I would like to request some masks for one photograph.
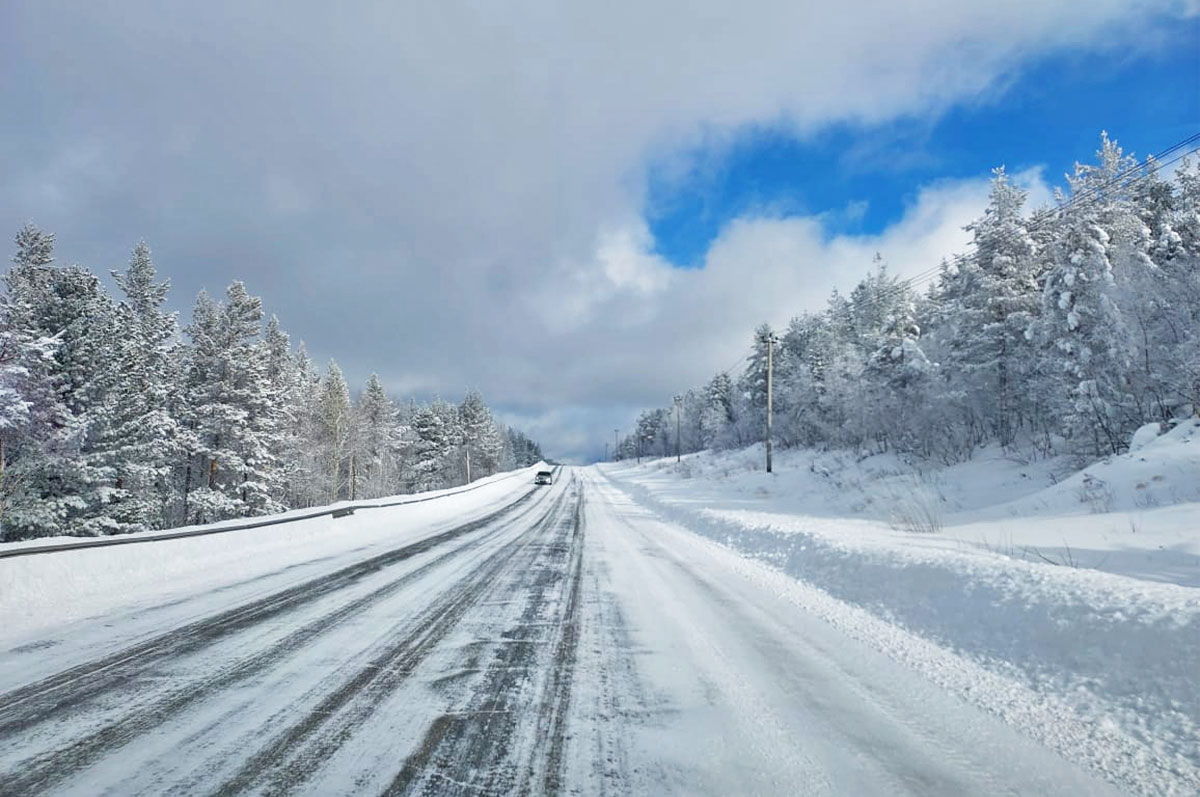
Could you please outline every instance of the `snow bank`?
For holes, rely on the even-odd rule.
[[[771,476],[750,464],[762,450],[695,455],[679,465],[660,461],[640,467],[605,465],[601,470],[640,501],[685,526],[1003,674],[1016,677],[1040,693],[1063,701],[1094,722],[1110,723],[1190,770],[1200,764],[1200,544],[1200,494],[1200,424],[1189,422],[1127,454],[1061,479],[1049,466],[993,461],[919,473],[892,457],[856,462],[841,455],[787,452]],[[919,484],[946,512],[940,534],[909,534],[885,519],[906,485]],[[1081,498],[1081,489],[1101,481],[1108,487],[1103,508]],[[1164,506],[1146,507],[1142,497],[1152,484]],[[985,506],[989,471],[999,506]]]
[[[469,485],[411,494],[392,496],[376,499],[348,501],[344,500],[321,506],[296,509],[280,513],[242,518],[235,518],[204,524],[175,527],[167,530],[156,530],[111,536],[69,536],[63,535],[14,541],[0,541],[0,559],[6,553],[32,548],[68,546],[94,547],[98,541],[125,544],[158,541],[196,535],[225,532],[254,531],[264,526],[307,519],[315,515],[328,514],[338,509],[377,508],[425,502],[476,490],[497,482],[528,475],[530,471],[546,465],[541,463],[528,468],[495,474],[478,480]]]
[[[1016,500],[990,507],[984,515],[994,517],[1055,513],[1070,514],[1085,511],[1098,514],[1114,511],[1145,510],[1157,507],[1200,502],[1200,418],[1191,418],[1180,423],[1163,435],[1153,435],[1153,425],[1141,428],[1134,436],[1130,452],[1102,460],[1071,475],[1048,488]]]
[[[91,548],[0,559],[0,645],[17,645],[30,638],[61,632],[60,627],[117,611],[135,611],[170,603],[198,593],[238,588],[250,595],[281,588],[281,584],[336,567],[350,558],[361,558],[373,549],[419,539],[442,528],[486,513],[530,484],[535,467],[494,476],[473,485],[471,490],[451,489],[412,497],[443,496],[441,500],[424,501],[386,509],[363,510],[337,520],[327,516],[243,531],[162,540],[141,544]],[[3,544],[7,548],[75,540],[69,537]],[[284,516],[311,512],[304,509]]]

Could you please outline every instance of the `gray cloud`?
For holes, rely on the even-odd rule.
[[[801,136],[832,121],[876,122],[925,115],[997,90],[1029,58],[1063,48],[1150,46],[1164,19],[1184,8],[1171,1],[1096,0],[1087,7],[1032,0],[990,5],[933,0],[911,3],[686,2],[348,3],[155,2],[63,3],[6,3],[0,13],[0,92],[6,119],[0,135],[0,223],[13,230],[30,218],[59,234],[61,256],[101,270],[123,265],[135,240],[147,238],[184,311],[196,291],[244,278],[319,359],[335,356],[355,381],[377,369],[394,391],[459,395],[470,385],[543,437],[551,454],[582,456],[595,451],[634,411],[729,364],[757,320],[781,320],[864,270],[873,240],[821,243],[811,220],[744,220],[727,229],[700,272],[675,272],[653,257],[640,215],[646,164],[751,123],[784,123]],[[951,247],[958,216],[944,203],[939,223],[917,230],[906,220],[886,242],[901,246],[901,232]],[[931,190],[930,207],[953,194]]]

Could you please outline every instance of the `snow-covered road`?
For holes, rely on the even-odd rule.
[[[0,793],[125,794],[193,793],[430,794],[578,793],[583,794],[1103,794],[1112,789],[1001,721],[941,690],[925,677],[801,608],[791,580],[660,519],[590,469],[566,469],[550,489],[514,483],[489,512],[415,540],[406,536],[392,547],[365,546],[358,560],[330,557],[325,573],[289,564],[265,581],[279,587],[253,597],[240,585],[106,618],[106,637],[126,642],[77,661],[35,641],[0,653]],[[231,596],[219,611],[187,612],[189,601],[209,608],[221,593]]]

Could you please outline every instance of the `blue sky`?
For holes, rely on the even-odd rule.
[[[822,214],[828,234],[876,234],[900,219],[919,187],[935,181],[977,177],[1002,164],[1012,173],[1044,166],[1044,180],[1059,186],[1076,161],[1091,162],[1103,129],[1140,158],[1159,151],[1200,130],[1200,19],[1183,21],[1177,38],[1152,55],[1124,58],[1096,52],[1047,58],[1024,68],[1009,86],[982,103],[959,103],[937,117],[909,117],[870,127],[837,124],[803,140],[783,126],[749,126],[716,145],[696,148],[684,157],[690,164],[681,178],[676,155],[669,166],[650,166],[645,214],[654,240],[654,251],[677,267],[701,267],[709,246],[729,220],[748,215],[787,216]]]

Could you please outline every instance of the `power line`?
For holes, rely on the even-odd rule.
[[[732,370],[737,367],[739,363],[746,362],[757,350],[755,346],[751,345],[739,355],[737,359],[728,367],[716,373],[721,373],[733,376]]]

